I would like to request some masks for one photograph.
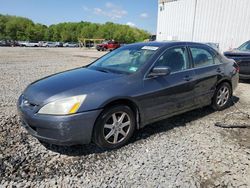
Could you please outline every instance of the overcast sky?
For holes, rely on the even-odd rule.
[[[104,23],[110,21],[117,23],[126,24],[147,30],[152,33],[156,33],[157,19],[157,0],[125,0],[121,1],[115,0],[107,0],[109,1],[101,0],[50,0],[0,0],[0,14],[5,14],[21,16],[29,18],[33,20],[34,22],[48,25],[55,24],[61,22],[70,22],[87,21],[99,23]]]

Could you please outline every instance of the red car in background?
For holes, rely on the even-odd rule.
[[[108,50],[111,51],[116,49],[120,47],[121,46],[118,42],[112,41],[106,41],[102,43],[97,45],[96,48],[98,51],[104,51]]]

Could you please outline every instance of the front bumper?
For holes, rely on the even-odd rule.
[[[79,113],[73,115],[63,116],[44,115],[38,114],[28,107],[26,107],[19,103],[18,106],[18,111],[22,122],[22,126],[33,136],[42,141],[53,144],[60,145],[68,145],[87,144],[91,142],[93,128],[96,120],[101,111],[102,110],[97,110]]]

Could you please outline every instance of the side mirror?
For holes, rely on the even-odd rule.
[[[148,76],[150,77],[165,76],[170,74],[171,72],[170,68],[166,66],[158,66],[154,67],[151,71]]]

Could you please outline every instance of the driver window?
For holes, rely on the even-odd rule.
[[[188,69],[189,68],[188,59],[188,55],[187,51],[185,47],[180,47],[176,48],[173,48],[168,50],[160,57],[158,61],[157,61],[155,66],[166,66],[170,68],[171,70],[171,72],[176,72]]]

